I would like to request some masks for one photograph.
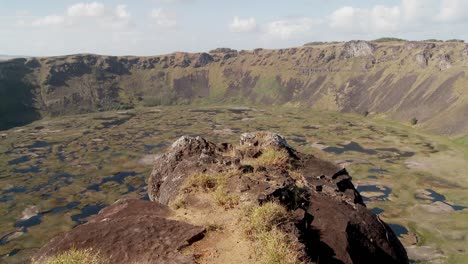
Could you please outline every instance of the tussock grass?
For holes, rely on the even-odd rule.
[[[266,148],[258,158],[253,158],[245,159],[245,163],[254,166],[258,167],[259,166],[287,166],[288,164],[289,158],[289,154],[286,149],[282,149]]]
[[[246,215],[244,230],[248,237],[254,237],[258,234],[264,232],[269,231],[275,226],[283,222],[288,219],[288,214],[285,208],[279,204],[273,202],[269,202],[258,207],[245,209],[244,215]]]
[[[292,244],[284,233],[275,227],[274,227],[268,232],[262,232],[258,238],[260,246],[260,251],[259,262],[263,264],[297,264],[301,263],[298,258],[298,253],[294,249]]]
[[[239,196],[231,193],[227,192],[225,188],[220,186],[216,190],[213,194],[213,197],[216,203],[220,206],[225,208],[226,209],[231,209],[238,205],[240,200]]]
[[[239,196],[232,193],[226,190],[226,182],[229,177],[233,176],[233,173],[229,172],[218,174],[196,174],[187,179],[186,183],[184,185],[183,190],[186,192],[193,192],[198,191],[211,192],[214,200],[216,204],[227,209],[235,208],[234,207],[239,204]],[[185,206],[184,197],[179,197],[174,203],[174,207],[177,209]]]
[[[222,175],[209,174],[199,173],[201,174],[196,174],[189,177],[184,185],[183,190],[187,192],[195,191],[199,190],[207,192],[209,191],[213,191],[226,180],[225,179]]]
[[[102,257],[100,256],[98,252],[92,249],[71,249],[69,250],[48,258],[43,261],[39,262],[35,260],[32,261],[32,264],[102,264],[106,263]]]
[[[294,249],[294,244],[290,240],[287,235],[278,228],[278,225],[287,220],[288,216],[287,210],[278,203],[270,202],[257,207],[244,208],[243,217],[243,228],[247,238],[253,242],[258,259],[260,263],[269,264],[294,264],[299,263],[297,250]]]

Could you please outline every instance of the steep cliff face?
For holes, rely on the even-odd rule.
[[[138,105],[149,105],[199,103],[240,103],[283,104],[289,103],[322,109],[350,112],[382,114],[406,122],[414,118],[424,127],[443,134],[468,134],[468,128],[468,69],[468,47],[462,43],[395,42],[373,43],[361,41],[274,50],[256,49],[252,51],[238,51],[230,49],[219,49],[206,53],[179,53],[149,57],[120,57],[89,55],[73,55],[61,57],[18,59],[0,63],[0,91],[2,103],[0,118],[3,127],[11,126],[11,118],[20,112],[29,111],[33,116],[70,114],[131,107]]]

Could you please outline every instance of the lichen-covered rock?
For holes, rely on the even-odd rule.
[[[270,201],[280,202],[293,216],[278,227],[295,241],[298,241],[297,254],[304,263],[409,263],[405,249],[391,229],[377,216],[367,209],[360,194],[355,188],[347,171],[330,162],[319,159],[311,155],[300,153],[288,144],[283,136],[269,132],[242,133],[239,145],[233,146],[226,144],[217,145],[200,137],[182,137],[175,142],[164,155],[155,161],[155,166],[149,180],[148,192],[151,200],[167,204],[181,195],[189,195],[180,188],[189,177],[201,173],[207,174],[229,172],[235,176],[226,178],[225,186],[223,191],[241,196],[241,201],[260,204]]]
[[[93,217],[86,223],[79,226],[68,232],[56,237],[38,251],[35,258],[39,263],[49,257],[71,249],[94,249],[109,263],[178,263],[183,264],[196,262],[192,256],[177,252],[185,246],[202,238],[206,229],[181,222],[167,219],[170,214],[170,209],[163,205],[153,202],[134,199],[127,199],[119,201],[104,209],[97,215]]]

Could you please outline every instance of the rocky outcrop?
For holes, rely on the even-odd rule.
[[[166,152],[155,160],[154,168],[148,180],[148,191],[151,201],[131,199],[119,200],[72,230],[56,237],[38,251],[35,258],[39,263],[54,255],[72,249],[95,249],[109,263],[198,263],[197,259],[210,252],[214,242],[204,242],[214,237],[219,241],[224,241],[223,236],[230,236],[223,231],[216,234],[210,233],[205,236],[205,228],[179,221],[178,207],[173,205],[184,196],[183,220],[196,218],[198,223],[208,227],[211,219],[206,219],[203,209],[217,210],[202,200],[208,193],[198,194],[186,186],[193,186],[192,177],[203,175],[208,176],[202,184],[204,189],[219,188],[218,184],[223,184],[221,196],[225,197],[232,195],[238,197],[237,202],[221,209],[220,214],[229,210],[242,213],[244,204],[258,206],[273,202],[279,205],[288,214],[275,228],[295,244],[291,248],[301,263],[389,263],[404,264],[409,262],[406,251],[391,229],[377,216],[367,209],[360,194],[355,188],[346,169],[340,169],[334,164],[297,151],[280,135],[268,132],[242,133],[239,145],[234,146],[226,143],[218,145],[201,137],[184,136],[175,141]],[[238,222],[240,216],[232,215],[222,221],[224,225],[239,229],[243,224]],[[255,259],[249,256],[242,263],[254,263]],[[214,175],[225,175],[222,181],[215,180]],[[197,252],[201,245],[205,245],[204,252]],[[237,237],[233,242],[232,248],[241,238]]]
[[[427,53],[425,52],[420,53],[416,54],[415,59],[417,64],[422,68],[426,68],[428,65],[429,60],[431,56]]]
[[[119,201],[104,209],[97,215],[93,217],[86,223],[79,226],[68,232],[53,239],[46,245],[40,249],[35,258],[39,263],[48,257],[72,249],[94,249],[109,263],[194,263],[194,257],[179,253],[180,249],[202,238],[205,232],[204,228],[177,221],[167,219],[171,212],[168,207],[154,202],[132,199],[126,199]]]
[[[210,55],[206,53],[201,53],[196,60],[194,66],[196,68],[205,66],[211,62],[213,61],[213,57]]]
[[[223,174],[234,175],[226,179],[225,192],[239,195],[242,202],[252,202],[260,205],[266,202],[275,201],[286,207],[291,215],[289,222],[282,223],[279,228],[302,244],[296,248],[303,263],[311,263],[317,261],[321,263],[408,263],[406,251],[391,229],[377,216],[367,209],[359,193],[355,188],[347,171],[339,168],[334,164],[306,154],[300,153],[290,146],[282,136],[269,132],[243,133],[239,145],[222,144],[218,145],[200,137],[182,137],[173,144],[168,151],[157,159],[149,180],[148,192],[151,200],[163,204],[170,204],[185,194],[183,187],[189,178],[200,173],[209,174]]]
[[[450,56],[446,54],[445,54],[443,55],[442,55],[439,61],[439,68],[441,71],[446,70],[451,68],[452,66],[450,58]]]
[[[366,41],[359,40],[357,41],[350,41],[345,43],[344,48],[344,56],[347,58],[360,57],[365,56],[369,56],[373,55],[375,48],[374,44],[371,43]]]

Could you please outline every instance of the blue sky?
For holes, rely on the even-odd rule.
[[[281,48],[301,45],[311,41],[323,41],[361,39],[372,39],[389,36],[417,40],[433,38],[444,39],[456,38],[468,40],[468,0],[362,0],[358,1],[346,0],[243,0],[231,1],[209,0],[140,0],[136,1],[122,0],[118,1],[104,0],[91,1],[69,0],[0,0],[0,54],[45,56],[78,53],[93,53],[119,55],[150,55],[168,53],[175,51],[205,51],[218,47],[229,47],[237,49],[270,48]]]

